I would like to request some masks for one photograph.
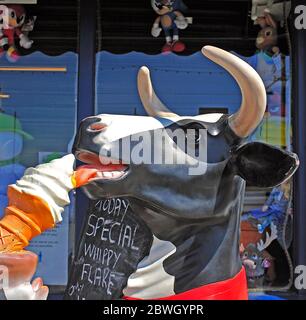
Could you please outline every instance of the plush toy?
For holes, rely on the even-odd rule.
[[[258,232],[263,233],[267,227],[269,227],[273,221],[275,225],[282,224],[283,221],[289,206],[290,196],[290,183],[291,182],[287,181],[279,186],[274,188],[271,192],[269,197],[265,203],[261,208],[252,209],[252,210],[243,215],[242,220],[250,219],[254,219],[257,223]]]
[[[4,29],[6,18],[7,20],[8,14],[8,9],[6,6],[2,5],[0,5],[0,58],[3,53],[3,48],[8,42],[6,37],[4,37],[3,29]]]
[[[261,51],[266,53],[270,55],[275,55],[279,54],[280,50],[278,46],[277,47],[278,39],[278,35],[277,24],[273,18],[269,13],[264,13],[266,14],[262,17],[258,17],[257,21],[261,28],[262,28],[258,34],[256,40],[256,47]]]
[[[271,227],[271,235],[267,231],[265,242],[261,240],[255,245],[254,243],[250,243],[245,247],[241,243],[240,250],[240,254],[243,266],[245,266],[248,283],[248,288],[262,288],[265,282],[272,282],[275,278],[275,273],[273,261],[273,257],[265,250],[277,237],[277,230],[276,226],[272,222]],[[268,269],[270,271],[268,275],[267,273]]]
[[[31,48],[33,41],[28,38],[27,34],[23,32],[22,27],[24,25],[26,17],[26,13],[25,8],[21,5],[7,5],[5,9],[3,8],[0,12],[3,11],[2,18],[2,29],[0,35],[0,55],[6,52],[7,60],[14,62],[19,58],[19,54],[16,48],[16,38],[18,38],[20,47],[27,49]]]
[[[162,52],[181,52],[185,50],[185,44],[179,40],[179,29],[186,29],[188,25],[188,19],[184,17],[183,12],[187,9],[182,0],[151,0],[151,3],[154,10],[158,15],[158,16],[154,22],[151,32],[153,37],[158,37],[163,29],[166,39],[166,44],[162,47]]]

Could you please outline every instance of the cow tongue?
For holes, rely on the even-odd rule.
[[[74,174],[75,186],[78,187],[85,185],[91,181],[91,180],[96,178],[115,179],[120,177],[123,173],[127,166],[120,164],[114,164],[104,165],[100,164],[98,165],[94,164],[96,165],[85,165],[79,166],[76,170]]]

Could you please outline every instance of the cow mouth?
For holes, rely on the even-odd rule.
[[[86,151],[79,151],[75,153],[77,159],[84,163],[84,165],[78,166],[76,171],[80,173],[84,177],[86,177],[88,183],[99,180],[118,180],[123,178],[127,174],[129,167],[128,165],[122,163],[122,161],[106,157],[98,156],[97,154]]]

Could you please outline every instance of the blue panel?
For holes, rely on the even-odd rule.
[[[237,110],[241,100],[240,90],[235,81],[226,71],[206,58],[199,52],[189,56],[179,56],[174,54],[164,55],[148,55],[137,52],[132,52],[127,54],[117,55],[103,51],[97,54],[97,80],[96,107],[97,113],[108,113],[137,114],[141,115],[145,113],[138,96],[136,83],[138,69],[143,65],[148,66],[151,71],[152,80],[157,94],[166,105],[172,110],[182,115],[193,115],[198,114],[199,108],[215,107],[228,108],[231,113]]]
[[[13,64],[9,63],[5,58],[0,59],[0,66],[19,67],[17,66],[36,67],[66,67],[68,72],[34,72],[0,71],[0,83],[1,91],[10,95],[10,98],[1,100],[1,107],[7,114],[16,115],[21,122],[23,129],[34,137],[34,141],[25,141],[25,145],[24,150],[21,156],[21,161],[24,165],[29,166],[38,163],[38,151],[57,151],[67,152],[67,146],[73,135],[75,123],[76,107],[77,81],[77,68],[78,58],[75,53],[66,53],[60,56],[53,57],[37,52],[21,58],[21,59]]]

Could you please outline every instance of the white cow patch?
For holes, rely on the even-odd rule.
[[[124,296],[143,299],[151,299],[164,297],[174,295],[174,285],[175,277],[167,273],[166,272],[163,267],[163,263],[165,259],[175,253],[176,247],[170,242],[161,240],[154,236],[153,243],[149,255],[142,260],[138,265],[137,270],[128,278],[127,286],[123,291]]]

